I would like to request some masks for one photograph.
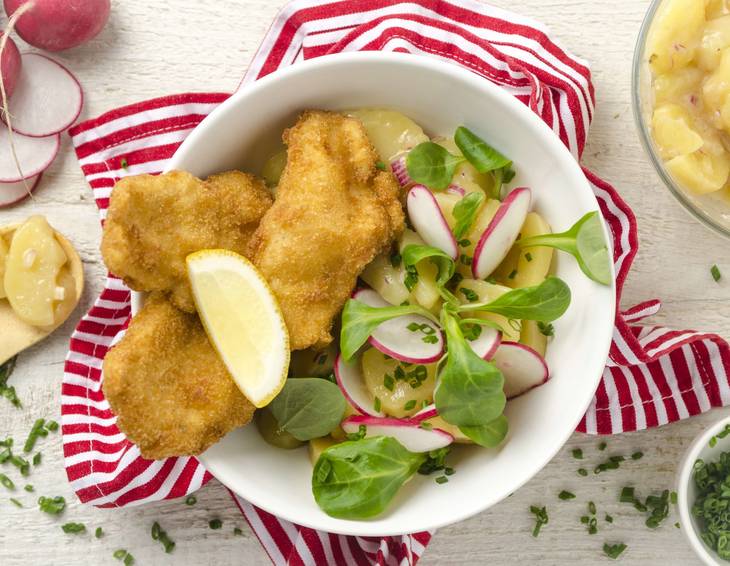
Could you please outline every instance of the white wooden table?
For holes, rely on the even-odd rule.
[[[597,96],[597,111],[584,163],[617,187],[638,215],[641,249],[623,296],[626,306],[654,296],[664,299],[664,310],[655,320],[679,328],[698,327],[729,336],[730,260],[727,242],[694,223],[667,192],[641,151],[630,109],[630,69],[635,39],[649,0],[490,0],[495,4],[544,21],[567,48],[591,61]],[[437,532],[421,564],[600,564],[608,561],[601,551],[604,541],[628,543],[622,564],[699,564],[671,517],[658,531],[649,531],[633,507],[617,503],[618,493],[623,484],[636,485],[640,492],[672,488],[676,464],[692,438],[720,414],[716,412],[656,430],[610,438],[608,451],[598,455],[598,439],[576,433],[563,451],[530,483],[507,500],[476,517]],[[8,501],[8,494],[0,487],[0,564],[113,564],[112,552],[119,548],[130,549],[139,564],[268,564],[267,558],[224,488],[214,480],[197,494],[198,504],[190,508],[179,500],[119,510],[100,510],[79,504],[68,485],[63,467],[59,434],[40,441],[45,459],[29,478],[37,493],[17,492],[27,508],[18,509]],[[203,3],[180,0],[114,1],[111,22],[99,38],[83,47],[57,56],[77,74],[86,89],[86,104],[82,118],[149,97],[190,90],[232,91],[283,0],[223,0]],[[0,212],[0,225],[33,214],[43,214],[75,243],[85,264],[87,287],[78,311],[53,336],[21,356],[12,380],[25,406],[21,412],[0,398],[0,437],[10,434],[22,442],[36,417],[59,418],[59,400],[63,361],[71,329],[99,292],[105,271],[98,249],[100,230],[95,206],[65,136],[62,153],[46,175],[33,200]],[[579,477],[569,450],[581,446],[590,465],[610,454],[627,454],[642,448],[645,458],[599,476]],[[596,502],[600,518],[606,511],[615,518],[612,526],[600,521],[600,533],[590,537],[579,521],[588,500]],[[40,495],[64,495],[70,503],[61,521],[39,512],[34,500]],[[537,540],[529,536],[533,522],[527,508],[532,504],[547,504],[551,520]],[[103,539],[63,534],[58,525],[67,521],[84,522],[91,531],[101,525],[106,533]],[[149,528],[156,519],[178,544],[173,555],[165,555],[160,544],[150,539]],[[716,262],[729,277],[718,284],[713,283],[708,270]],[[571,502],[560,502],[555,495],[562,489],[574,491],[579,497]],[[216,517],[224,520],[222,530],[209,530],[207,521]],[[234,525],[243,529],[243,536],[232,535]]]

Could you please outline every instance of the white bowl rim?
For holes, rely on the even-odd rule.
[[[332,54],[301,62],[274,72],[238,90],[216,108],[197,125],[177,150],[165,168],[165,172],[178,168],[187,148],[194,145],[203,128],[216,127],[219,122],[225,122],[227,111],[252,93],[283,77],[306,73],[319,67],[383,62],[429,68],[434,71],[452,76],[458,81],[465,81],[499,99],[529,124],[540,144],[552,147],[562,169],[572,169],[585,179],[585,175],[576,159],[548,125],[517,99],[487,79],[457,65],[423,55],[366,51]],[[265,500],[253,494],[237,494],[252,504],[282,519],[307,527],[339,534],[359,536],[396,536],[415,532],[430,531],[465,520],[485,510],[504,499],[507,495],[481,500],[480,505],[466,506],[458,513],[452,513],[446,519],[435,513],[430,517],[423,517],[418,524],[385,532],[376,520],[354,521],[341,521],[342,528],[325,527],[297,515],[292,507],[272,509]],[[584,403],[567,433],[556,435],[555,447],[532,471],[517,478],[511,492],[518,490],[548,464],[565,444],[577,427],[591,402],[592,397]],[[595,367],[586,368],[586,375],[595,375],[594,391],[599,385],[612,342],[614,322],[613,316],[600,332],[600,339],[595,342]],[[616,313],[616,296],[615,267],[612,260],[611,268],[612,283],[606,294],[606,300],[610,302],[608,312]],[[132,291],[131,301],[133,315],[141,308],[144,293]],[[600,210],[597,199],[586,178],[584,185],[589,197],[595,204],[595,210]],[[613,241],[605,219],[601,216],[605,238],[611,250]],[[233,492],[237,493],[225,476],[216,478]],[[197,457],[208,470],[205,452]]]
[[[719,560],[717,556],[710,552],[695,530],[691,515],[691,508],[693,504],[688,501],[689,496],[688,491],[692,476],[693,467],[703,449],[709,446],[710,439],[724,429],[726,425],[730,424],[730,414],[719,420],[703,432],[698,435],[687,450],[680,466],[677,478],[677,503],[682,530],[690,545],[700,559],[708,566],[719,566],[725,562]]]

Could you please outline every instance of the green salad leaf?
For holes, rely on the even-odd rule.
[[[316,378],[293,378],[287,380],[282,390],[268,406],[278,424],[279,428],[287,432],[300,441],[305,441],[324,436],[330,433],[342,420],[346,407],[346,401],[339,387],[326,379]]]
[[[485,425],[477,426],[460,426],[459,430],[477,444],[489,448],[495,447],[502,443],[508,432],[508,422],[505,415],[501,415]]]
[[[440,249],[432,246],[410,244],[404,248],[402,255],[403,262],[407,266],[414,266],[422,260],[429,259],[438,267],[438,274],[436,282],[438,286],[443,287],[451,278],[455,271],[455,262],[451,257]]]
[[[416,182],[424,185],[434,190],[445,190],[449,185],[453,177],[456,167],[465,161],[464,157],[454,155],[440,145],[430,141],[419,144],[406,155],[406,165],[409,176]]]
[[[374,330],[385,321],[407,314],[420,314],[437,323],[435,318],[429,311],[418,305],[407,305],[387,307],[372,307],[355,299],[350,299],[345,305],[342,314],[342,325],[340,337],[340,350],[346,361],[350,360],[365,343]]]
[[[453,208],[453,215],[455,220],[454,235],[457,240],[461,240],[464,235],[469,231],[485,199],[485,194],[480,191],[474,191],[463,197]]]
[[[504,294],[489,303],[475,304],[471,303],[463,305],[458,308],[459,312],[470,311],[484,311],[502,315],[510,319],[521,320],[533,320],[546,323],[551,322],[562,316],[569,306],[571,299],[571,291],[567,284],[557,277],[548,277],[540,284],[536,286],[515,289]]]
[[[377,436],[354,441],[348,441],[330,447],[323,451],[314,467],[312,477],[312,489],[315,500],[321,509],[331,516],[346,519],[365,519],[382,513],[407,479],[413,476],[426,459],[426,454],[411,453],[392,437]]]
[[[459,317],[443,310],[442,325],[446,333],[448,346],[448,356],[439,376],[439,381],[434,393],[434,401],[439,415],[446,421],[460,427],[479,427],[492,422],[502,414],[506,403],[506,398],[503,391],[504,379],[500,370],[493,364],[476,355],[463,336],[459,321]]]
[[[512,164],[512,161],[490,146],[481,138],[464,126],[460,126],[455,130],[454,140],[457,146],[467,160],[481,173],[485,173],[507,167]]]
[[[611,285],[611,260],[609,256],[608,249],[598,211],[594,211],[586,214],[580,219],[568,230],[562,233],[554,234],[543,234],[521,239],[515,243],[521,247],[541,246],[552,247],[568,253],[574,256],[584,274],[594,281],[606,285]]]

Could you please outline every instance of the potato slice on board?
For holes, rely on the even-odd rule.
[[[0,365],[18,353],[42,340],[67,320],[69,316],[79,302],[84,286],[83,266],[77,252],[68,240],[57,231],[53,231],[57,240],[67,257],[67,262],[61,270],[58,279],[67,288],[73,288],[73,293],[67,293],[67,297],[56,305],[56,317],[52,325],[43,327],[33,326],[21,320],[12,309],[7,299],[0,299],[0,334],[3,338],[0,342]],[[22,223],[15,223],[0,228],[0,236],[9,247],[13,233]]]

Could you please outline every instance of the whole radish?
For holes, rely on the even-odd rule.
[[[3,39],[5,39],[5,45],[0,54],[0,75],[2,79],[7,99],[11,97],[20,74],[22,62],[20,54],[16,45],[10,37],[4,38],[0,31],[0,46],[2,46]]]
[[[25,11],[16,22],[15,28],[19,36],[32,46],[51,51],[59,51],[79,46],[96,36],[103,28],[108,20],[110,12],[110,0],[4,0],[4,10],[9,17],[22,7]]]

